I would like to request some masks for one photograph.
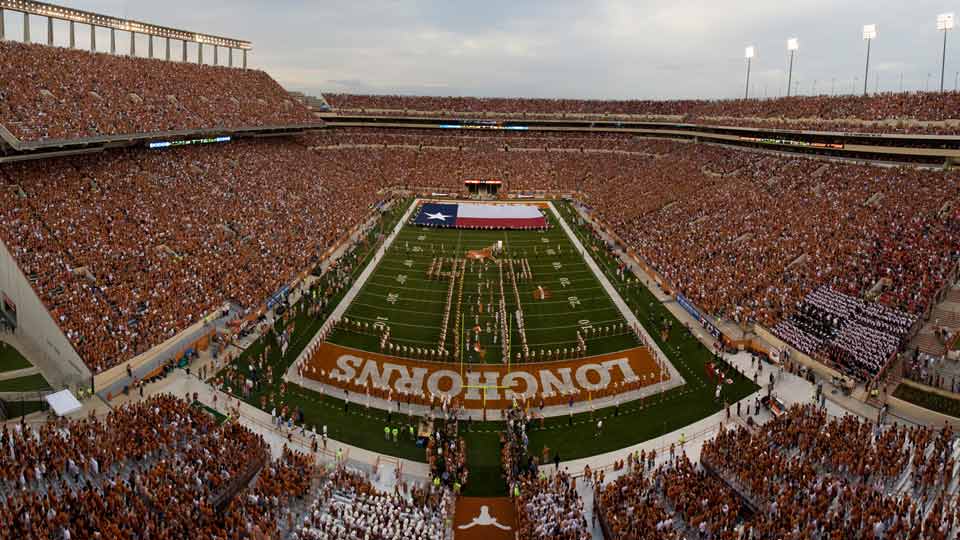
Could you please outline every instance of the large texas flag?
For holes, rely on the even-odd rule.
[[[414,221],[416,225],[443,227],[468,228],[499,228],[518,229],[541,228],[546,226],[546,219],[538,207],[533,205],[507,204],[454,203],[452,204],[426,203],[421,206]]]

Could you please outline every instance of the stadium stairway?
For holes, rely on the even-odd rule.
[[[931,325],[928,323],[918,334],[914,341],[915,345],[921,352],[935,356],[942,356],[946,350],[946,347],[934,333]]]

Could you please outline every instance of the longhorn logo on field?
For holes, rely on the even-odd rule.
[[[512,529],[508,526],[503,525],[498,522],[497,518],[492,517],[489,512],[489,507],[483,504],[480,508],[480,515],[476,517],[468,524],[458,526],[459,529],[468,529],[475,526],[494,526],[503,530],[508,530]]]

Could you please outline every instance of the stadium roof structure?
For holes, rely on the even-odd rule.
[[[0,0],[0,9],[7,9],[28,14],[64,20],[101,27],[150,35],[159,37],[244,50],[252,50],[252,43],[248,41],[230,38],[209,34],[199,33],[106,15],[29,0]]]

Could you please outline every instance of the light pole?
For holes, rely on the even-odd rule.
[[[746,68],[746,81],[745,88],[744,99],[747,99],[749,95],[749,87],[751,64],[752,59],[756,53],[756,48],[751,45],[745,48],[745,56],[747,65]]]
[[[815,78],[812,84],[812,89],[811,94],[815,96],[816,94],[817,96],[816,91],[817,81]]]
[[[867,95],[867,87],[869,68],[871,45],[872,40],[877,37],[877,24],[869,24],[863,26],[863,31],[862,35],[864,40],[867,41],[867,47],[865,71],[863,93],[863,95]]]
[[[790,95],[790,91],[792,82],[792,72],[795,52],[799,49],[799,44],[797,38],[791,38],[787,40],[787,48],[790,54],[787,90],[787,97],[791,96]]]
[[[952,29],[954,25],[954,13],[942,13],[937,16],[937,31],[943,31],[943,44],[941,70],[940,87],[940,92],[943,92],[944,84],[946,47],[948,31]]]
[[[836,79],[837,78],[833,77],[831,79],[831,95],[835,95],[835,83]]]
[[[931,74],[928,72],[925,85],[925,92],[928,92],[929,90],[929,85]]]

